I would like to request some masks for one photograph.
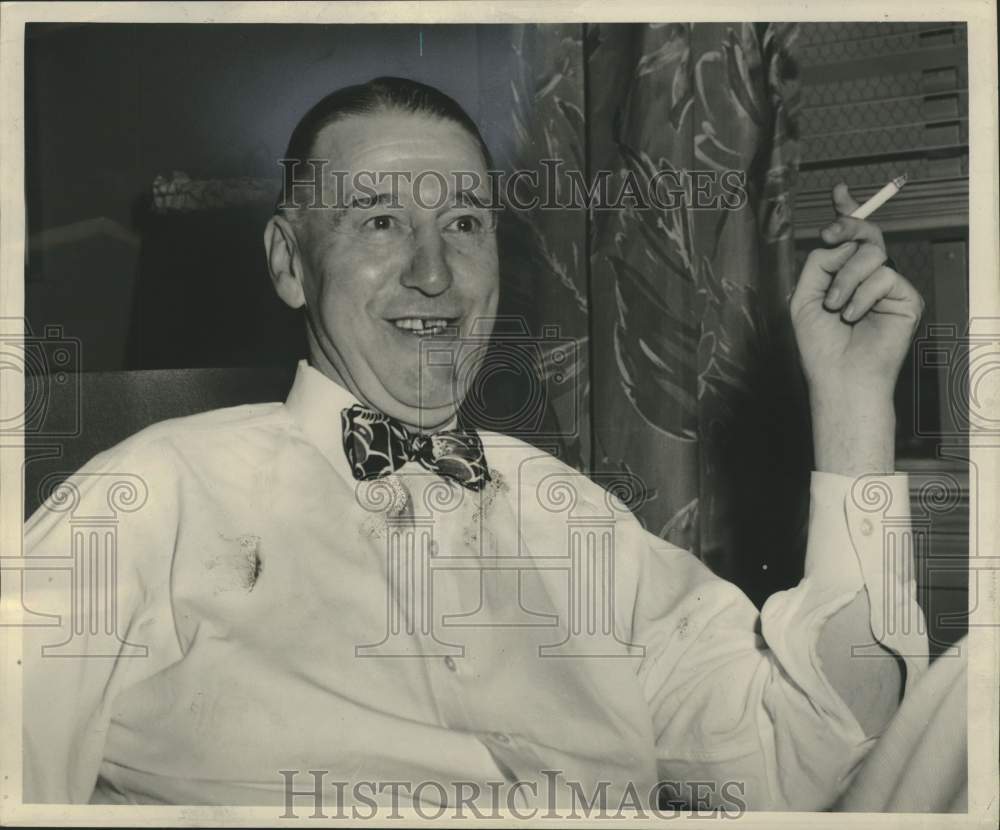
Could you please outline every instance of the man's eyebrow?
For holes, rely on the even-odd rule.
[[[379,193],[365,192],[355,192],[348,195],[346,201],[346,207],[351,208],[363,208],[380,207],[400,208],[401,206],[398,199],[398,195],[388,191]]]
[[[485,195],[480,195],[469,189],[464,189],[456,192],[453,199],[451,207],[459,207],[488,209],[489,203],[489,198]]]

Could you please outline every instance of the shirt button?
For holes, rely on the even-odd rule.
[[[454,672],[458,669],[454,660],[451,656],[445,656],[444,661],[445,665],[449,671]]]
[[[873,525],[871,521],[867,518],[862,520],[860,527],[861,533],[866,536],[870,536],[873,531]]]
[[[498,732],[493,733],[493,738],[498,742],[502,744],[510,744],[511,740],[508,734]]]

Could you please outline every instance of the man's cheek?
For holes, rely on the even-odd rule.
[[[458,272],[466,277],[463,281],[463,292],[466,296],[469,306],[474,308],[483,315],[490,315],[494,313],[498,304],[499,290],[499,271],[497,258],[484,252],[482,256],[469,259],[459,267]]]
[[[324,262],[322,283],[323,301],[328,308],[334,308],[348,316],[362,311],[381,281],[377,265],[373,265],[370,258],[357,256],[350,252],[339,251],[336,256]]]
[[[484,287],[482,295],[479,316],[486,318],[482,324],[492,330],[493,325],[497,312],[499,301],[499,279],[495,277],[492,279],[488,280]]]

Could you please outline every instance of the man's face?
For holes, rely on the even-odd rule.
[[[462,337],[488,335],[497,306],[499,282],[494,218],[490,212],[456,196],[456,174],[474,170],[482,184],[476,192],[485,203],[488,195],[488,178],[476,139],[455,123],[410,113],[389,112],[344,118],[319,132],[312,156],[330,160],[324,183],[329,187],[336,171],[346,171],[339,201],[344,209],[299,209],[294,229],[302,264],[312,363],[368,404],[411,425],[428,428],[448,421],[457,409],[474,374],[472,365],[460,365],[459,345]],[[361,177],[356,188],[353,179],[364,171],[374,174]],[[458,187],[469,188],[469,176]],[[324,201],[334,202],[332,190]]]

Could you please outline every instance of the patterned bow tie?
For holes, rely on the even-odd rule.
[[[441,476],[455,480],[464,487],[473,491],[480,491],[491,480],[480,438],[474,430],[466,429],[439,432],[433,435],[413,434],[397,421],[385,415],[357,404],[341,411],[344,447],[355,480],[369,480],[391,474],[410,461],[416,461],[425,468]]]

